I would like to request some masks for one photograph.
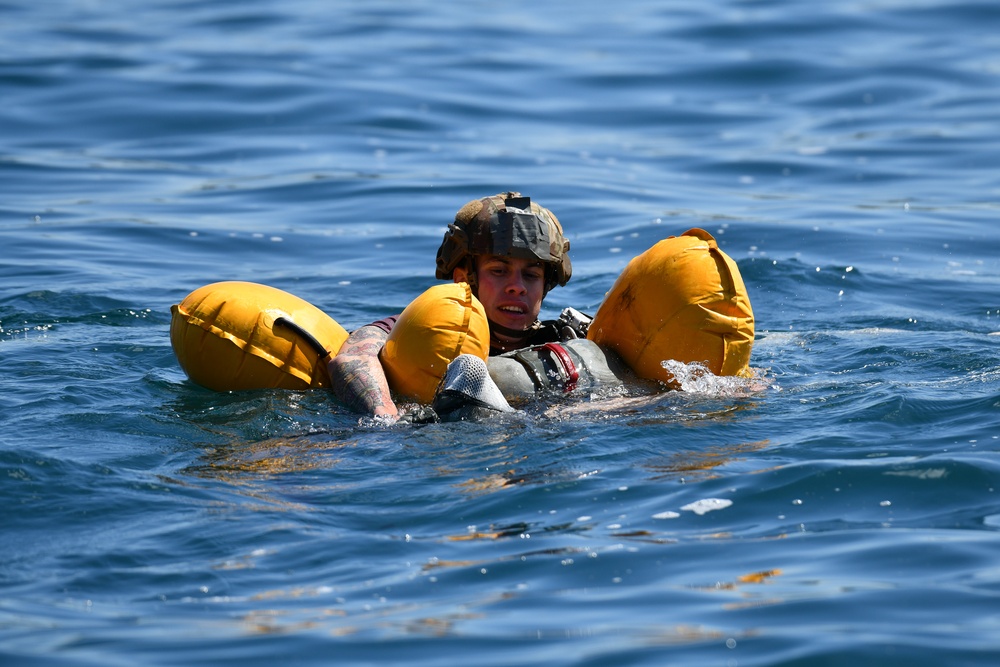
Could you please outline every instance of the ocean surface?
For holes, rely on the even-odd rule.
[[[778,0],[483,2],[264,0],[0,0],[0,666],[181,665],[649,666],[996,665],[1000,659],[1000,7],[996,0]],[[701,226],[738,262],[756,313],[755,387],[693,374],[683,390],[635,401],[592,398],[533,406],[504,422],[384,426],[351,413],[326,390],[213,393],[187,381],[169,346],[169,308],[197,287],[220,280],[251,280],[284,289],[317,305],[349,329],[393,313],[434,283],[434,254],[447,224],[466,200],[517,189],[557,213],[572,241],[573,280],[547,297],[544,317],[570,306],[593,313],[627,261],[661,239]]]

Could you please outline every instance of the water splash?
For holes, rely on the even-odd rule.
[[[755,372],[753,376],[747,378],[732,376],[718,376],[712,373],[704,363],[696,362],[686,363],[674,360],[664,360],[660,365],[673,376],[674,381],[681,391],[693,394],[716,396],[744,396],[756,393],[767,388],[771,382],[767,379]]]

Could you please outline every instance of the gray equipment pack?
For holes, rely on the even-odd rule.
[[[613,352],[604,350],[588,339],[573,339],[557,343],[548,343],[489,358],[488,363],[473,355],[463,354],[450,363],[434,398],[432,408],[435,418],[443,422],[463,421],[482,421],[515,411],[508,401],[524,401],[546,395],[579,392],[614,391],[628,382],[636,382],[635,376]]]

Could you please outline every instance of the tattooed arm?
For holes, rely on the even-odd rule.
[[[386,332],[376,326],[363,326],[350,335],[337,355],[328,363],[328,367],[334,392],[348,407],[355,411],[377,416],[397,417],[399,413],[392,399],[386,378],[378,356],[388,336]]]

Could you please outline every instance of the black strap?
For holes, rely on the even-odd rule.
[[[292,331],[304,339],[309,346],[319,355],[321,359],[331,355],[331,354],[315,337],[302,327],[290,319],[283,316],[275,319],[274,323],[274,327],[282,326]]]

